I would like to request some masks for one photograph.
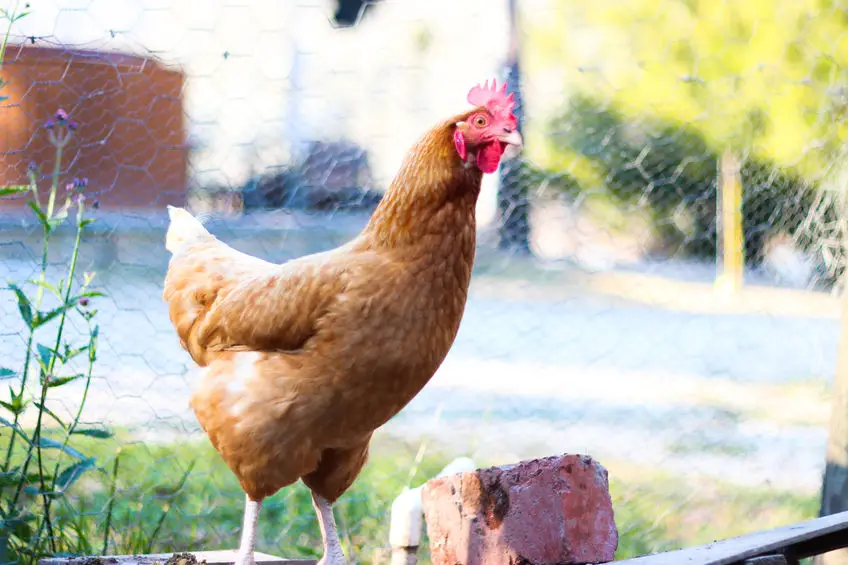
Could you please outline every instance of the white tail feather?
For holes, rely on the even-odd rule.
[[[210,234],[198,220],[183,208],[168,206],[168,212],[170,219],[170,223],[166,234],[165,247],[169,252],[174,253],[186,244],[194,241],[199,238]]]

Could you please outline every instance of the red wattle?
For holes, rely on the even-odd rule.
[[[478,168],[484,173],[490,174],[497,170],[500,160],[506,148],[506,144],[498,141],[496,141],[483,146],[478,150],[476,159]]]

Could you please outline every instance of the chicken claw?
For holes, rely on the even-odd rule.
[[[327,500],[313,492],[312,497],[313,506],[318,514],[320,528],[324,546],[324,555],[319,561],[317,565],[348,565],[342,549],[333,513],[332,506]]]

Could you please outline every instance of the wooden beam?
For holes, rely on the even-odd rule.
[[[848,292],[843,291],[841,310],[841,320],[840,335],[832,393],[831,414],[829,426],[825,471],[823,479],[822,492],[821,515],[829,515],[848,510]],[[816,565],[848,565],[848,549],[817,557]]]
[[[848,547],[848,511],[771,530],[763,531],[695,547],[614,562],[623,565],[736,565],[755,557],[786,553],[792,559],[807,557],[833,548]]]
[[[757,557],[745,560],[741,565],[788,565],[786,557],[780,553],[775,555],[770,555]]]
[[[46,558],[38,560],[38,565],[165,565],[166,561],[174,554],[170,553],[162,554],[128,555],[85,557],[57,558]],[[232,565],[236,558],[236,550],[215,550],[190,552],[201,564],[205,561],[206,565]],[[255,552],[254,557],[256,565],[316,565],[316,560],[292,560],[262,553]]]

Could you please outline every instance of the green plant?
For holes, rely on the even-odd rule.
[[[0,22],[5,22],[5,31],[0,32],[0,70],[1,72],[5,59],[5,53],[13,24],[17,21],[26,16],[29,12],[23,11],[19,11],[19,0],[16,0],[14,7],[10,9],[4,9],[0,8]],[[0,91],[9,83],[0,75]],[[0,92],[0,103],[9,98],[4,95]],[[24,6],[29,8],[29,3]]]
[[[45,555],[76,551],[81,544],[74,534],[76,526],[63,517],[69,513],[56,512],[54,505],[70,504],[64,493],[85,474],[97,468],[96,461],[70,445],[71,437],[80,435],[98,439],[110,437],[110,433],[102,428],[81,426],[81,420],[97,355],[98,326],[92,322],[97,312],[91,308],[91,301],[102,294],[89,289],[94,273],[78,274],[78,260],[86,228],[93,220],[86,217],[85,179],[73,178],[59,195],[63,151],[73,139],[77,126],[62,109],[43,125],[56,152],[52,175],[41,175],[36,164],[31,163],[28,169],[29,184],[2,188],[2,195],[29,195],[28,204],[42,229],[42,249],[39,275],[23,284],[9,281],[8,287],[17,303],[26,339],[22,368],[0,367],[0,376],[16,379],[18,386],[9,386],[9,399],[0,401],[4,417],[0,417],[0,429],[8,440],[0,456],[0,562],[30,563]],[[48,280],[48,252],[52,236],[66,223],[70,223],[76,235],[65,275],[55,283]],[[70,394],[70,383],[82,384],[77,410],[65,417],[52,407],[55,393],[61,386],[63,395]],[[79,316],[88,335],[79,343],[67,337],[70,316]],[[45,202],[38,185],[42,178],[50,180]],[[37,383],[30,382],[37,376]]]

